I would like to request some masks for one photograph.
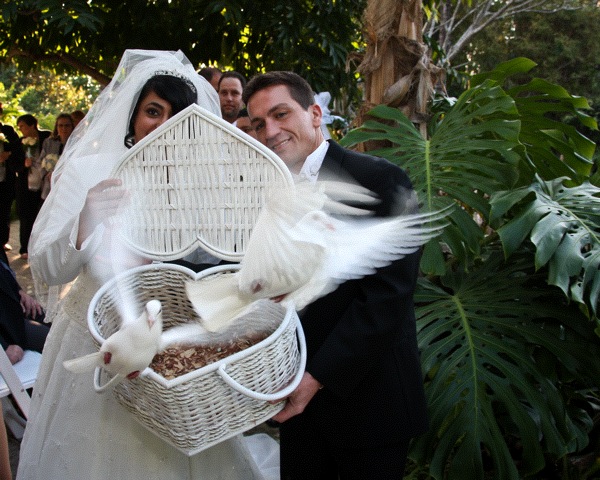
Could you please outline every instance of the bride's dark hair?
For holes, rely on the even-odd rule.
[[[197,94],[193,86],[190,81],[176,76],[165,74],[160,74],[152,77],[145,83],[141,90],[130,120],[127,134],[125,137],[125,146],[131,148],[135,142],[134,137],[134,122],[138,112],[140,103],[149,93],[153,92],[171,105],[173,116],[193,103],[197,103]]]

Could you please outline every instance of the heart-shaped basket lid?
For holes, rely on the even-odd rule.
[[[121,211],[120,222],[125,242],[135,251],[144,256],[157,260],[171,260],[183,257],[199,247],[221,259],[238,262],[242,259],[250,234],[265,200],[267,188],[274,185],[293,185],[292,176],[283,161],[275,154],[239,129],[194,103],[174,116],[131,148],[114,169],[112,176],[121,179],[124,187],[130,191],[132,201]]]

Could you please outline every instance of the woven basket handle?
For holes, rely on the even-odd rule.
[[[102,393],[107,389],[115,385],[125,378],[123,375],[119,374],[114,375],[110,380],[103,385],[101,385],[101,377],[102,367],[96,367],[94,374],[94,388],[98,393]]]
[[[288,396],[294,391],[299,384],[303,376],[306,363],[306,345],[304,333],[300,321],[298,317],[296,317],[297,326],[296,327],[299,344],[300,356],[300,364],[292,382],[283,389],[271,394],[267,394],[254,391],[240,384],[229,375],[224,369],[228,366],[224,363],[218,368],[217,372],[228,385],[240,393],[257,400],[266,401],[276,401]]]

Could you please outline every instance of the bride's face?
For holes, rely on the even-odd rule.
[[[169,102],[161,98],[155,92],[151,92],[141,100],[137,114],[134,120],[134,135],[135,143],[142,139],[172,116],[172,108]]]

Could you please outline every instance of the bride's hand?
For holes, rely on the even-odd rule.
[[[120,179],[107,179],[100,182],[89,190],[82,210],[79,217],[79,225],[76,248],[80,249],[84,241],[91,235],[95,228],[117,212],[118,208],[122,207],[129,197],[128,192],[120,187],[122,183]]]

